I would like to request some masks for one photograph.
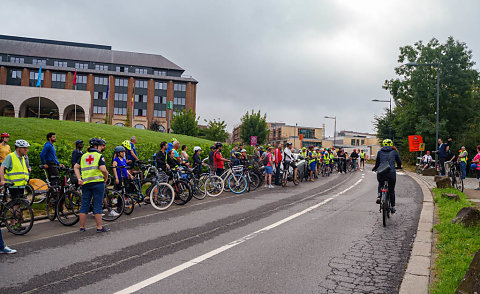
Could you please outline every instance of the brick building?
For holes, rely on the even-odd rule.
[[[130,125],[137,128],[150,128],[155,121],[158,131],[165,131],[169,129],[169,118],[177,111],[188,109],[196,110],[196,87],[198,82],[191,77],[183,76],[184,69],[160,55],[112,50],[110,46],[39,39],[0,35],[0,115],[20,117],[46,117],[63,120],[74,120],[76,107],[76,120],[112,124],[121,126]],[[40,65],[42,69],[42,87],[35,87]],[[77,84],[75,89],[73,82],[75,69],[77,73]],[[167,103],[172,105],[172,109],[167,108]]]

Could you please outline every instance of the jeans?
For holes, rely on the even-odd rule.
[[[388,191],[390,195],[390,199],[391,207],[395,207],[395,192],[396,176],[396,172],[391,172],[385,175],[381,175],[377,174],[378,186],[378,193],[379,197],[381,194],[381,190],[383,187],[384,181],[388,181]]]
[[[355,159],[353,159],[353,165],[355,171],[357,168],[357,160]]]
[[[281,163],[275,163],[276,172],[275,173],[275,184],[280,184],[280,167]]]
[[[5,246],[2,235],[1,230],[0,231],[0,250],[2,250],[6,247]]]
[[[462,161],[460,161],[460,165],[459,163],[461,174],[461,178],[464,179],[466,178],[466,163]]]
[[[441,158],[439,158],[440,170],[440,175],[445,176],[446,174],[445,168],[445,164],[446,158],[439,157]]]
[[[104,193],[105,189],[105,185],[104,182],[96,182],[94,183],[89,183],[83,186],[82,187],[82,200],[80,212],[81,213],[89,214],[88,213],[90,210],[90,206],[93,197],[93,214],[100,214],[102,213]]]

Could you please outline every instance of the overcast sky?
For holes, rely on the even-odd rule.
[[[468,44],[478,65],[480,53],[480,41],[478,37],[480,1],[419,0],[358,1],[336,0],[297,1],[275,0],[233,1],[229,0],[151,1],[22,1],[3,1],[0,12],[1,34],[111,45],[112,49],[160,54],[186,70],[185,74],[190,75],[199,81],[197,88],[197,114],[203,119],[221,118],[227,122],[229,132],[245,112],[252,109],[267,112],[267,121],[281,121],[288,124],[320,127],[325,122],[327,135],[333,135],[333,121],[324,119],[324,115],[337,116],[337,130],[344,129],[373,133],[373,116],[382,112],[386,104],[371,102],[371,99],[389,99],[388,92],[380,88],[385,80],[393,77],[400,46],[409,45],[419,40],[427,41],[436,36],[443,44],[449,35]]]

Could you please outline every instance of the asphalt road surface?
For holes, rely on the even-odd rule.
[[[26,236],[14,236],[2,230],[7,245],[19,250],[16,255],[0,255],[0,293],[255,293],[398,293],[410,252],[410,246],[416,232],[423,196],[417,183],[405,174],[397,174],[397,213],[389,219],[387,227],[383,228],[378,207],[375,203],[377,180],[368,166],[366,170],[345,175],[341,174],[319,179],[313,183],[303,183],[296,187],[263,189],[237,196],[226,192],[218,198],[207,198],[201,201],[194,199],[185,206],[175,206],[164,212],[158,212],[149,206],[137,207],[131,216],[123,216],[115,222],[107,224],[112,230],[107,233],[97,234],[91,216],[88,221],[87,232],[78,233],[78,226],[64,227],[58,221],[37,223]]]

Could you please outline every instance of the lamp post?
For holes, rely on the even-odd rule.
[[[394,144],[394,139],[392,135],[392,119],[391,98],[388,100],[386,100],[372,99],[373,102],[385,102],[390,104],[389,111],[389,135],[393,142]]]
[[[330,117],[332,116],[325,116],[325,118],[332,119],[334,120],[334,138],[333,147],[335,150],[336,138],[336,116]]]
[[[437,91],[436,100],[437,98],[436,105],[436,139],[435,143],[436,149],[437,151],[439,147],[438,145],[438,141],[439,121],[439,93],[440,73],[440,67],[439,69],[440,64],[438,63],[427,63],[421,64],[413,62],[406,63],[407,66],[427,66],[436,67],[437,69]],[[435,164],[439,163],[438,162],[438,152],[435,152]]]

